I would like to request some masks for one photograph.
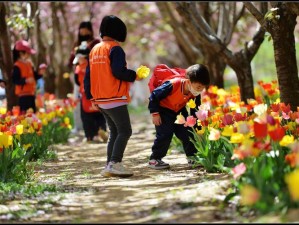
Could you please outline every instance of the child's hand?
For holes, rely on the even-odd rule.
[[[158,126],[162,124],[161,118],[159,114],[154,114],[156,115],[152,115],[152,121],[154,125]]]
[[[92,110],[96,110],[100,111],[99,107],[93,102],[91,102],[92,104],[93,105],[89,108]]]
[[[1,81],[3,82],[0,82],[0,86],[1,88],[5,88],[6,84],[5,86],[5,82]]]
[[[147,67],[142,65],[141,66],[137,68],[136,72],[137,76],[137,79],[135,80],[141,80],[145,78],[149,75],[150,71],[151,70]]]
[[[35,79],[32,77],[28,77],[27,79],[26,77],[26,83],[30,83],[28,84],[33,83],[35,82]]]

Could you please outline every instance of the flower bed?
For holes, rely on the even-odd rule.
[[[65,143],[67,140],[70,133],[71,125],[72,112],[76,103],[70,99],[60,100],[56,100],[54,96],[50,98],[45,97],[43,107],[39,107],[39,111],[35,114],[29,109],[25,114],[20,114],[19,106],[13,107],[12,111],[7,112],[5,107],[0,109],[0,181],[5,182],[14,182],[22,184],[29,179],[33,172],[33,168],[28,163],[29,161],[33,161],[43,157],[48,153],[50,144]]]
[[[240,205],[260,213],[267,213],[271,211],[285,212],[290,208],[299,206],[299,144],[298,140],[299,128],[299,109],[296,113],[290,110],[290,106],[280,102],[278,89],[276,81],[265,83],[260,80],[259,85],[255,90],[256,99],[250,99],[247,104],[241,102],[238,88],[233,88],[230,92],[211,86],[202,96],[202,105],[196,106],[191,99],[187,105],[187,109],[193,108],[197,109],[196,118],[190,115],[185,119],[181,114],[177,118],[176,123],[192,127],[194,138],[191,140],[199,151],[194,159],[205,168],[207,172],[226,172],[232,174],[232,186],[225,200],[227,202],[238,196]],[[197,123],[200,129],[194,127]]]

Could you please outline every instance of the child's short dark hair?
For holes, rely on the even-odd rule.
[[[196,64],[187,68],[186,73],[187,78],[193,83],[194,82],[198,82],[204,85],[209,85],[210,83],[210,75],[208,69],[205,65],[201,64]]]

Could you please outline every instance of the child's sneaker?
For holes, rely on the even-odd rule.
[[[150,168],[159,170],[160,169],[165,169],[170,168],[170,165],[167,163],[166,163],[159,159],[153,159],[148,162],[148,167]]]
[[[110,177],[109,174],[108,169],[107,171],[107,166],[105,166],[105,168],[101,171],[101,175],[105,177]]]
[[[105,169],[103,170],[101,174],[104,176],[109,177],[129,177],[133,175],[133,172],[127,169],[123,166],[121,162],[109,162],[109,163]]]

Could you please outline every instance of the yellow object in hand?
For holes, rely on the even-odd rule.
[[[148,77],[150,73],[150,69],[148,67],[141,65],[141,66],[137,68],[136,73],[139,78],[143,79],[147,77],[147,75]]]

